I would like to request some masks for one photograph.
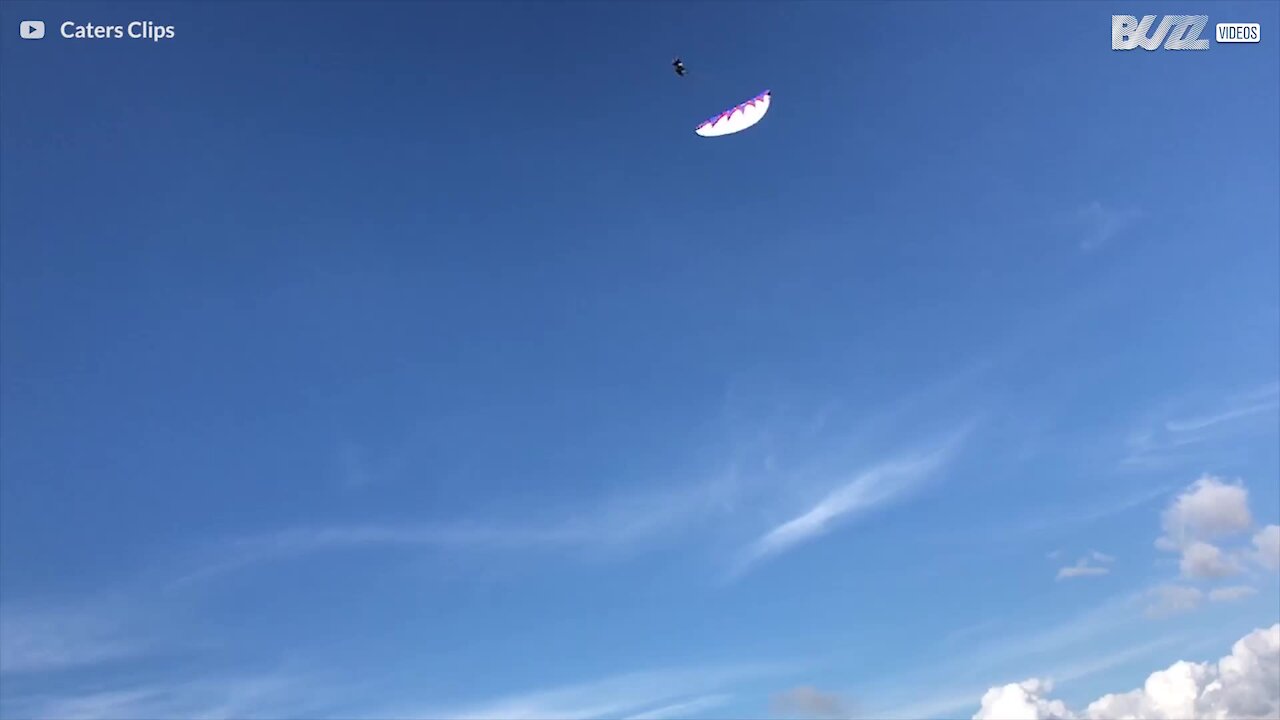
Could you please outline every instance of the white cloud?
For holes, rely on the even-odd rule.
[[[371,471],[365,458],[365,454],[359,446],[350,442],[345,442],[340,445],[338,453],[339,457],[341,480],[346,487],[353,489],[364,488],[372,484],[374,480],[374,475]]]
[[[48,608],[38,609],[8,605],[0,609],[0,674],[53,671],[98,664],[130,657],[143,652],[139,641],[125,634],[116,610],[105,607]]]
[[[759,560],[780,554],[827,532],[839,521],[846,520],[900,499],[914,490],[929,476],[940,468],[949,457],[954,446],[965,433],[961,432],[939,448],[906,459],[884,463],[863,472],[852,480],[830,492],[811,508],[797,516],[776,526],[759,538],[746,549],[734,572],[742,572]]]
[[[1182,577],[1192,579],[1210,579],[1227,577],[1238,573],[1241,568],[1236,560],[1210,541],[1246,533],[1253,525],[1247,489],[1240,483],[1228,483],[1217,477],[1204,475],[1178,495],[1164,512],[1162,518],[1163,534],[1155,541],[1158,549],[1180,553],[1180,568]]]
[[[1076,211],[1076,219],[1083,228],[1084,236],[1080,242],[1081,249],[1088,251],[1108,243],[1141,215],[1138,211],[1130,209],[1119,209],[1103,205],[1100,201],[1094,201]]]
[[[1015,678],[1033,675],[1065,683],[1102,674],[1113,668],[1149,657],[1156,651],[1184,642],[1185,638],[1167,633],[1152,642],[1128,643],[1121,649],[1098,656],[1099,644],[1127,633],[1140,618],[1145,592],[1120,594],[1060,624],[995,639],[982,639],[991,633],[966,631],[967,636],[974,640],[963,648],[950,647],[945,651],[947,659],[896,677],[874,679],[857,691],[861,694],[876,697],[876,703],[863,717],[908,720],[943,717],[952,718],[970,715],[990,683],[983,680],[996,676]]]
[[[1245,598],[1256,594],[1256,589],[1249,586],[1231,586],[1211,590],[1209,594],[1209,599],[1214,602],[1229,602]]]
[[[1055,579],[1060,580],[1082,577],[1106,575],[1110,573],[1110,569],[1105,567],[1095,566],[1091,566],[1087,564],[1087,560],[1081,560],[1076,565],[1060,568]]]
[[[627,720],[686,720],[697,716],[707,711],[724,705],[732,700],[732,695],[718,694],[698,697],[688,700],[666,705],[630,716]]]
[[[1141,608],[1149,618],[1165,618],[1199,609],[1207,599],[1221,604],[1252,595],[1253,588],[1241,586],[1219,588],[1210,593],[1190,585],[1163,584],[1137,594],[1118,598],[1081,619],[1050,632],[966,654],[965,663],[955,670],[985,667],[988,673],[999,672],[1010,658],[1021,658],[1021,675],[1052,649],[1055,656],[1104,630],[1131,624]],[[1162,514],[1164,532],[1157,544],[1170,550],[1185,551],[1184,573],[1196,577],[1219,577],[1238,572],[1241,553],[1234,548],[1228,553],[1201,538],[1245,537],[1252,525],[1247,492],[1241,484],[1231,484],[1206,475],[1181,492]],[[1039,693],[1047,692],[1041,680],[1029,685],[1016,683],[991,689],[983,705],[997,717],[1056,717],[1065,709]],[[944,687],[933,700],[916,701],[883,716],[912,717],[947,714],[963,709],[964,703],[955,702],[963,694]],[[1094,549],[1072,566],[1059,569],[1059,579],[1104,574],[1113,558]],[[1084,661],[1071,668],[1058,664],[1055,669],[1068,672],[1046,674],[1062,683],[1074,673],[1097,671],[1097,662]],[[1258,544],[1280,540],[1280,529],[1269,532]],[[1062,557],[1061,551],[1048,554],[1050,559]],[[975,698],[983,691],[978,688],[967,697]],[[1114,664],[1119,656],[1113,656],[1104,662]]]
[[[1057,683],[1066,683],[1101,674],[1139,659],[1150,657],[1154,652],[1165,649],[1184,641],[1186,637],[1166,636],[1160,639],[1107,654],[1100,657],[1092,657],[1055,667],[1051,673],[1047,673],[1045,677]]]
[[[1144,427],[1132,434],[1128,442],[1130,452],[1122,463],[1129,466],[1157,467],[1197,460],[1202,463],[1212,456],[1222,457],[1234,447],[1226,443],[1231,439],[1264,431],[1274,434],[1266,425],[1273,426],[1280,417],[1280,383],[1272,383],[1225,399],[1214,407],[1190,412],[1180,417],[1169,417],[1169,408],[1165,407],[1144,422]]]
[[[1195,541],[1183,549],[1180,564],[1180,569],[1183,577],[1198,579],[1217,579],[1227,577],[1238,573],[1240,569],[1236,563],[1225,555],[1217,546],[1201,541]]]
[[[1263,566],[1272,570],[1280,571],[1280,525],[1268,525],[1253,536],[1253,543],[1255,550],[1254,558]]]
[[[1052,687],[1044,681],[1034,679],[989,690],[983,697],[975,720],[1171,720],[1186,718],[1202,718],[1214,720],[1261,720],[1280,716],[1280,623],[1269,628],[1256,630],[1235,643],[1231,654],[1214,663],[1178,662],[1149,676],[1142,688],[1125,693],[1107,695],[1089,704],[1082,714],[1074,713],[1060,701],[1045,697]]]
[[[4,716],[26,717],[35,720],[89,720],[123,718],[166,718],[195,720],[218,717],[299,717],[316,716],[326,704],[333,702],[339,696],[332,684],[323,685],[286,676],[270,674],[262,676],[212,679],[166,685],[131,686],[96,690],[88,693],[13,699],[6,698]]]
[[[1064,704],[1057,700],[1048,700],[1041,696],[1052,690],[1052,683],[1046,680],[1031,679],[1018,683],[1013,683],[989,689],[982,698],[979,712],[973,716],[975,720],[1063,720],[1073,717]]]
[[[821,691],[811,686],[800,686],[778,694],[772,700],[772,707],[775,714],[786,718],[807,718],[815,720],[833,720],[849,717],[852,713],[845,700],[838,694]]]
[[[1105,554],[1095,550],[1085,557],[1080,558],[1075,565],[1060,568],[1055,579],[1060,580],[1082,577],[1106,575],[1110,573],[1110,568],[1091,564],[1091,561],[1106,564],[1114,563],[1114,557]]]
[[[776,487],[738,473],[736,461],[724,471],[690,482],[654,490],[650,485],[591,503],[485,521],[450,519],[401,523],[374,522],[296,527],[223,541],[209,548],[197,567],[170,584],[177,588],[263,562],[272,562],[340,549],[432,548],[519,552],[538,550],[592,554],[629,550],[647,543],[671,542],[679,533],[717,526],[713,521],[731,515],[743,500],[775,500]],[[937,452],[910,460],[901,466],[886,465],[830,495],[817,508],[761,539],[756,548],[762,555],[778,551],[820,530],[829,520],[889,501],[905,492],[967,432],[971,422],[945,442]],[[347,459],[361,459],[352,450]],[[831,465],[829,457],[822,464]]]
[[[1105,696],[1091,704],[1086,711],[1088,718],[1230,718],[1237,720],[1248,718],[1273,718],[1280,715],[1280,623],[1269,628],[1256,630],[1235,643],[1231,655],[1222,658],[1216,664],[1181,661],[1162,671],[1152,674],[1141,689],[1122,694]]]
[[[920,718],[944,718],[959,717],[968,712],[976,705],[975,700],[987,692],[981,685],[970,689],[948,688],[932,697],[920,698],[921,688],[927,685],[935,694],[937,682],[920,683],[920,679],[915,677],[911,688],[913,699],[907,703],[876,711],[862,717],[901,720],[916,720]],[[1059,683],[1066,683],[1097,675],[1142,658],[1148,657],[1154,652],[1178,643],[1178,637],[1166,637],[1156,641],[1124,649],[1107,655],[1065,663],[1055,663],[1043,676]],[[953,676],[973,670],[967,655],[960,665],[948,668],[947,676]],[[1024,658],[1015,664],[1021,668],[1016,672],[1025,672],[1028,665],[1037,663]],[[1005,693],[1016,693],[1016,689],[1008,689]],[[1050,680],[1036,681],[1047,684]]]
[[[1146,609],[1147,616],[1153,618],[1163,618],[1192,611],[1200,607],[1202,603],[1204,594],[1200,589],[1194,587],[1173,585],[1167,585],[1154,588],[1148,593],[1149,603]]]
[[[779,553],[826,532],[834,522],[841,518],[882,505],[907,488],[910,482],[920,477],[923,467],[909,464],[904,466],[886,466],[874,469],[832,492],[807,511],[775,527],[759,539],[753,546],[750,553],[753,559]]]
[[[1280,409],[1280,383],[1270,383],[1231,399],[1228,406],[1209,414],[1178,420],[1171,420],[1165,423],[1165,429],[1173,433],[1185,433],[1205,430],[1240,419],[1265,413],[1273,413]]]
[[[1164,547],[1180,548],[1195,540],[1206,540],[1245,532],[1251,527],[1253,522],[1249,507],[1247,490],[1239,483],[1228,484],[1218,477],[1204,475],[1179,495],[1165,512],[1163,518],[1164,535],[1162,539]]]
[[[515,552],[537,550],[600,552],[630,547],[645,541],[659,541],[672,537],[678,530],[724,512],[735,489],[733,477],[715,477],[707,481],[656,491],[617,496],[597,505],[544,518],[518,519],[505,522],[469,522],[463,521],[347,524],[294,528],[236,539],[215,547],[209,560],[171,585],[181,587],[259,563],[272,562],[340,549],[408,548],[431,547]]]
[[[1194,432],[1207,429],[1220,424],[1247,417],[1276,410],[1278,405],[1272,401],[1228,409],[1216,414],[1166,422],[1165,427],[1169,432],[1178,433]]]
[[[1061,580],[1082,577],[1107,575],[1111,572],[1108,568],[1092,566],[1077,565],[1061,568],[1057,574],[1056,579]]]
[[[1125,593],[1114,596],[1102,603],[1059,624],[1045,628],[1039,628],[984,644],[966,653],[955,670],[971,671],[975,668],[988,667],[994,670],[1011,667],[1024,667],[1037,658],[1057,657],[1094,639],[1103,637],[1129,624],[1138,613],[1143,595],[1137,593]]]
[[[510,696],[474,706],[451,711],[446,710],[408,711],[400,709],[381,716],[463,720],[587,720],[606,717],[632,717],[641,718],[688,717],[728,700],[726,691],[739,684],[776,675],[781,671],[778,666],[744,665],[734,666],[672,669],[622,674],[587,683],[559,687]]]
[[[1274,380],[1256,387],[1241,396],[1245,399],[1256,399],[1280,397],[1280,380]]]
[[[1086,525],[1121,514],[1168,496],[1173,487],[1162,486],[1127,495],[1120,495],[1090,505],[1068,510],[1057,509],[1051,514],[1013,524],[1003,532],[1019,534],[1056,530],[1068,525]],[[1049,559],[1058,559],[1063,553],[1059,549],[1048,555]]]

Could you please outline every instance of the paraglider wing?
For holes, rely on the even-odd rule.
[[[751,127],[759,122],[769,109],[771,98],[771,91],[766,91],[749,100],[719,114],[698,125],[695,131],[698,135],[705,137],[715,137],[736,133]]]

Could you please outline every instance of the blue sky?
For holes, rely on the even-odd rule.
[[[1280,621],[1280,576],[1269,567],[1267,526],[1280,522],[1280,73],[1276,4],[475,3],[9,4],[0,7],[0,642],[4,716],[460,717],[765,717],[789,698],[807,713],[833,703],[877,716],[970,717],[988,687],[1039,675],[1071,704],[1132,687],[1176,659],[1217,659],[1247,632]],[[1189,52],[1109,50],[1111,13],[1195,13],[1262,24],[1263,43]],[[116,24],[142,18],[176,26],[169,42],[72,41],[53,36],[62,20]],[[767,88],[775,103],[758,127],[725,139],[695,137],[696,123]],[[51,38],[19,41],[20,19],[46,19]],[[691,75],[676,79],[668,64],[679,53]]]

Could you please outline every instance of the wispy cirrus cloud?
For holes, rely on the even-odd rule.
[[[35,720],[77,720],[131,718],[296,717],[313,716],[328,703],[342,700],[341,682],[272,670],[228,676],[206,671],[193,675],[161,666],[157,661],[176,652],[185,655],[204,644],[190,628],[178,636],[166,622],[156,618],[148,600],[123,594],[88,598],[72,604],[42,603],[5,604],[0,610],[0,717],[20,717]]]
[[[879,464],[858,474],[852,479],[830,491],[806,511],[770,529],[746,548],[732,569],[731,576],[740,575],[762,560],[779,555],[829,532],[837,525],[906,497],[945,465],[971,428],[970,424],[939,445],[925,451]]]
[[[1209,598],[1211,602],[1230,602],[1243,599],[1257,594],[1257,590],[1250,586],[1227,586],[1229,587],[1216,588],[1210,591]]]
[[[0,674],[49,672],[88,666],[134,657],[145,652],[147,645],[143,640],[126,632],[121,609],[109,603],[83,603],[78,605],[57,607],[7,604],[0,608]]]
[[[1236,420],[1260,414],[1276,411],[1280,406],[1275,402],[1262,402],[1230,409],[1212,415],[1172,420],[1165,422],[1165,429],[1173,433],[1186,433],[1206,429]]]
[[[966,658],[965,665],[971,668],[987,667],[997,670],[1013,664],[1023,665],[1049,655],[1056,655],[1099,638],[1135,619],[1143,594],[1142,592],[1126,592],[1112,597],[1059,623],[979,643]]]
[[[673,668],[621,674],[586,683],[563,686],[504,697],[464,707],[415,710],[398,709],[380,716],[432,720],[592,720],[598,718],[628,718],[656,720],[663,718],[690,718],[731,701],[735,690],[747,683],[786,674],[792,669],[782,664],[736,664],[729,665]]]
[[[1150,488],[1115,494],[1090,502],[1085,502],[1075,507],[1055,509],[1040,516],[1018,521],[1006,527],[998,528],[994,535],[1003,538],[1056,531],[1073,526],[1084,526],[1128,512],[1133,511],[1167,497],[1177,489],[1177,485],[1163,485]],[[1062,555],[1061,551],[1055,551],[1047,556],[1049,560],[1057,560]]]
[[[1172,584],[1168,584],[1152,588],[1147,594],[1149,600],[1145,609],[1146,616],[1153,619],[1162,619],[1194,611],[1200,607],[1204,598],[1204,592],[1197,587]]]
[[[1141,217],[1141,212],[1132,208],[1120,208],[1094,201],[1079,208],[1075,214],[1075,219],[1080,228],[1081,236],[1079,245],[1082,250],[1091,251],[1109,243]]]
[[[683,720],[696,717],[710,710],[726,705],[733,699],[733,695],[723,694],[715,694],[696,697],[642,712],[626,718],[626,720]]]
[[[1211,411],[1206,414],[1170,419],[1165,424],[1165,429],[1172,433],[1189,433],[1208,429],[1221,425],[1263,414],[1275,415],[1280,413],[1280,381],[1273,381],[1236,394]]]
[[[340,444],[338,453],[339,469],[342,484],[349,489],[358,489],[367,487],[374,483],[374,475],[371,471],[364,456],[364,450],[354,443],[346,441]]]
[[[821,424],[806,416],[797,454],[799,467],[780,468],[770,442],[758,468],[742,470],[737,446],[725,468],[683,485],[645,486],[597,502],[556,509],[541,508],[513,516],[480,520],[451,518],[402,522],[375,521],[303,525],[223,540],[206,547],[195,569],[182,574],[170,587],[180,588],[261,563],[281,561],[334,550],[435,548],[500,552],[569,551],[585,553],[620,552],[649,543],[669,543],[685,532],[704,532],[738,511],[746,503],[774,503],[787,492],[779,483],[764,480],[799,474],[815,477],[829,475],[829,468],[842,465],[848,442],[811,443],[813,434],[827,432],[833,405],[829,403],[820,410]],[[971,421],[937,449],[878,466],[832,492],[808,512],[766,534],[755,544],[757,556],[742,566],[781,551],[820,532],[836,520],[895,500],[914,488],[932,468],[941,463],[975,423]],[[900,400],[861,423],[854,435],[891,427],[909,408],[924,404],[929,393]],[[846,437],[834,429],[829,435]]]
[[[436,548],[517,552],[544,550],[578,550],[592,553],[618,551],[645,541],[669,540],[677,530],[728,511],[736,492],[736,479],[728,473],[683,487],[671,487],[650,492],[621,495],[596,505],[537,517],[512,518],[494,521],[444,520],[440,521],[343,523],[302,526],[223,541],[208,550],[200,567],[179,577],[170,587],[182,587],[260,563],[291,559],[318,553],[348,549],[397,549]]]
[[[315,716],[340,698],[333,685],[283,674],[264,674],[123,686],[79,692],[52,693],[5,699],[2,713],[8,717],[22,717],[34,720],[112,720],[122,718],[167,718],[175,720],[199,720],[222,717],[250,718]]]
[[[1185,400],[1172,404],[1152,416],[1130,435],[1122,465],[1133,467],[1160,467],[1202,458],[1225,443],[1252,434],[1260,435],[1272,431],[1268,428],[1280,421],[1280,382],[1269,382],[1212,402],[1199,401],[1192,403]],[[1171,409],[1172,405],[1182,409]]]

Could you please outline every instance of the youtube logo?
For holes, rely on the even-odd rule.
[[[22,38],[33,40],[45,38],[45,24],[43,21],[31,20],[20,22],[20,34]]]

